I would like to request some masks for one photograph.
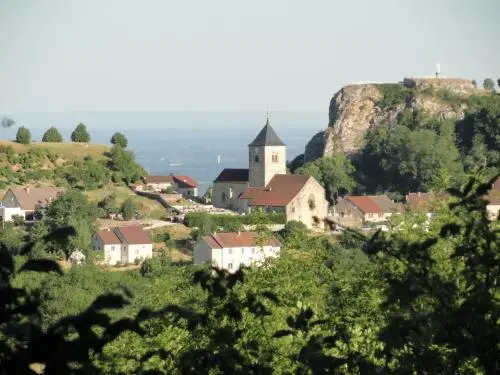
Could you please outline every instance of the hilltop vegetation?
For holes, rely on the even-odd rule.
[[[441,191],[450,186],[458,187],[480,168],[487,179],[500,171],[500,95],[491,89],[479,90],[469,81],[456,79],[414,79],[404,83],[353,85],[344,88],[333,97],[330,108],[330,127],[323,133],[317,134],[308,145],[305,155],[290,164],[296,172],[313,175],[330,191],[336,192],[365,194],[390,193],[397,198],[411,191]],[[301,168],[300,159],[305,163]]]

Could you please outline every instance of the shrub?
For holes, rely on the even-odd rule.
[[[112,136],[111,141],[111,142],[113,145],[117,145],[123,148],[126,148],[128,144],[128,140],[127,139],[122,133],[118,132],[117,132]]]
[[[199,228],[206,226],[207,222],[212,224],[216,227],[224,227],[222,228],[230,227],[234,228],[234,227],[242,225],[265,224],[265,223],[284,224],[286,220],[284,213],[252,213],[248,215],[237,216],[235,215],[213,215],[206,213],[188,213],[185,217],[186,226]]]
[[[74,142],[86,143],[90,142],[90,136],[85,125],[83,123],[79,123],[71,135],[71,140]]]
[[[375,86],[379,89],[383,96],[377,103],[382,108],[392,109],[406,102],[406,98],[413,93],[413,90],[406,87],[402,84],[396,83],[398,84],[379,84]]]
[[[31,134],[29,130],[25,127],[20,127],[17,132],[16,137],[16,141],[21,144],[30,144],[31,142]]]
[[[135,216],[136,212],[136,208],[135,204],[132,199],[129,198],[123,202],[121,209],[122,215],[124,220],[128,221],[133,219]]]
[[[42,138],[42,142],[62,142],[63,140],[61,133],[59,132],[57,128],[53,127],[51,127],[45,132]]]

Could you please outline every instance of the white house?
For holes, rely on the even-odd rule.
[[[94,250],[103,250],[105,264],[114,265],[118,263],[125,264],[134,263],[136,259],[141,260],[152,257],[152,241],[147,232],[139,226],[127,226],[125,227],[117,227],[112,230],[108,229],[100,231],[94,234],[92,242]]]
[[[194,248],[194,264],[208,263],[217,268],[226,270],[231,273],[236,272],[241,266],[249,266],[253,264],[260,265],[266,258],[273,257],[277,257],[281,248],[281,244],[277,239],[273,238],[269,239],[263,246],[259,242],[257,233],[253,232],[229,232],[227,233],[218,233],[203,237],[197,242]]]
[[[14,216],[19,216],[28,221],[34,220],[34,214],[36,209],[44,208],[47,206],[61,194],[64,192],[64,188],[48,187],[41,187],[37,188],[33,187],[10,188],[5,194],[0,204],[0,219],[6,221],[12,221]]]
[[[175,175],[171,174],[167,176],[144,176],[143,179],[145,185],[154,190],[157,191],[165,190],[170,187],[172,188],[184,197],[188,198],[197,197],[198,195],[198,186],[196,182],[192,177],[185,175]]]

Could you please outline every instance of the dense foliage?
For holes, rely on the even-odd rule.
[[[444,89],[436,90],[431,87],[417,93],[420,95],[432,95],[458,111],[467,108],[463,120],[445,120],[427,115],[423,112],[410,107],[405,107],[405,102],[408,95],[418,94],[400,84],[393,85],[377,85],[383,96],[378,105],[392,108],[403,107],[395,125],[376,127],[367,133],[363,146],[359,153],[350,156],[353,165],[341,156],[324,157],[300,167],[295,167],[295,172],[314,176],[329,191],[330,201],[336,192],[343,194],[350,192],[365,194],[389,193],[396,197],[400,197],[410,191],[442,191],[450,186],[459,187],[467,177],[482,168],[484,176],[490,177],[498,173],[500,166],[500,96],[494,93],[465,97]]]
[[[111,142],[113,145],[117,145],[125,149],[126,147],[127,149],[128,142],[127,138],[121,133],[120,132],[116,132],[111,138]]]
[[[79,123],[72,133],[71,135],[71,139],[73,142],[88,143],[90,142],[90,135],[87,130],[86,126],[82,123]]]
[[[58,129],[54,127],[50,127],[43,135],[42,140],[42,142],[62,142],[63,138],[61,134]]]
[[[348,232],[337,241],[311,234],[299,223],[288,223],[281,235],[283,246],[280,258],[269,260],[265,267],[249,269],[230,275],[196,266],[179,266],[163,256],[144,263],[140,270],[111,272],[89,265],[74,267],[63,273],[53,263],[17,257],[14,261],[2,243],[2,292],[0,326],[2,349],[0,368],[6,373],[26,373],[28,364],[35,362],[45,365],[45,373],[87,373],[124,374],[149,372],[171,374],[205,373],[350,374],[382,373],[395,374],[496,374],[500,369],[498,341],[500,310],[498,276],[500,262],[498,222],[486,221],[485,202],[481,199],[492,182],[481,185],[473,181],[462,191],[451,191],[455,196],[450,208],[443,207],[427,228],[416,224],[421,221],[417,214],[408,215],[399,230],[366,238],[360,234]],[[38,231],[34,238],[52,242],[55,236]],[[51,270],[47,275],[33,273],[29,270]],[[21,252],[30,253],[31,244]]]
[[[137,181],[141,176],[145,174],[143,168],[136,163],[134,154],[130,151],[129,151],[118,145],[112,146],[111,156],[110,154],[111,159],[109,164],[111,169],[115,171],[115,180],[121,179],[127,183],[131,183]]]
[[[31,132],[25,127],[19,127],[17,132],[16,135],[16,140],[18,143],[25,144],[30,144],[31,142]]]
[[[336,154],[336,155],[320,158],[297,169],[295,173],[314,177],[315,179],[325,187],[330,202],[333,202],[337,195],[345,195],[352,191],[355,185],[355,182],[353,178],[354,168],[348,158],[342,154]]]

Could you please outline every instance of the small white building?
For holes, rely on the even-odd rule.
[[[202,237],[196,244],[194,248],[194,264],[199,264],[208,263],[217,268],[226,270],[231,273],[236,272],[241,266],[260,265],[266,258],[277,257],[281,248],[281,244],[277,239],[273,238],[269,239],[264,245],[259,243],[258,234],[254,232],[229,232],[227,233],[218,233],[208,236]]]
[[[48,187],[41,187],[37,188],[33,187],[22,187],[18,188],[10,188],[5,194],[0,204],[0,220],[7,221],[12,221],[14,216],[19,216],[23,218],[27,221],[31,221],[35,220],[34,216],[35,210],[42,209],[46,207],[61,194],[64,192],[64,188]]]
[[[170,187],[186,198],[192,198],[198,196],[198,186],[196,181],[192,177],[185,175],[175,175],[171,174],[167,176],[144,176],[143,180],[146,186],[156,191],[166,190]]]
[[[112,230],[108,229],[100,231],[94,234],[92,242],[94,250],[100,250],[104,251],[104,262],[109,265],[116,265],[117,263],[126,264],[134,263],[137,260],[143,260],[152,257],[152,247],[153,243],[147,232],[139,226],[127,226],[125,227],[117,227]]]

